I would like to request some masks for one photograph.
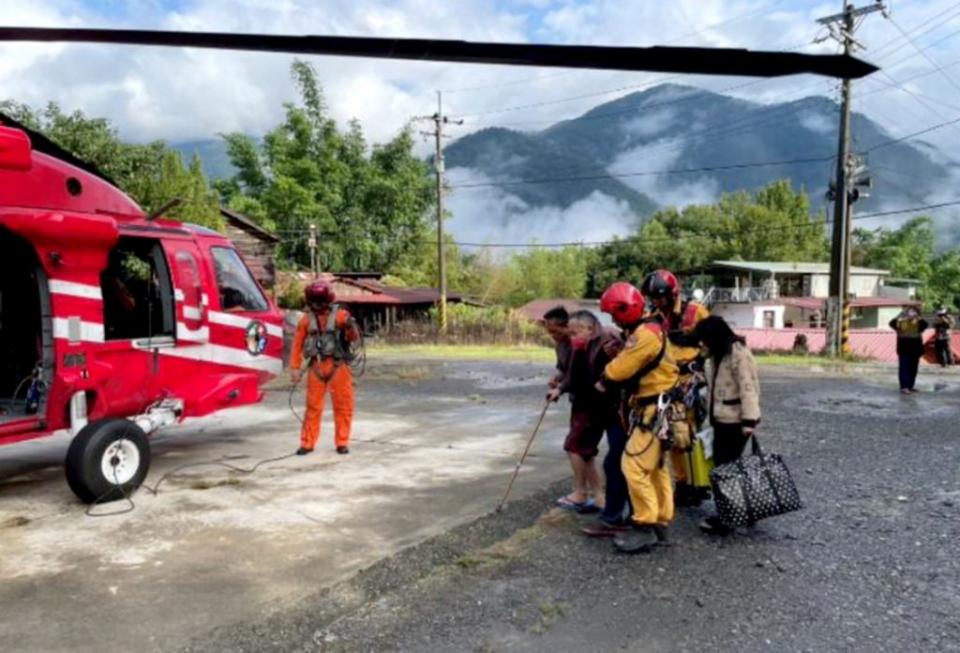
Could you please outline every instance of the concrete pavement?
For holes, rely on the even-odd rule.
[[[0,629],[0,649],[32,651],[157,651],[174,649],[218,626],[263,619],[381,559],[494,509],[538,414],[546,373],[545,365],[470,363],[433,362],[375,363],[359,384],[358,413],[351,456],[336,456],[332,444],[332,420],[327,420],[319,449],[310,456],[284,459],[245,477],[215,466],[188,469],[164,482],[157,497],[138,491],[132,512],[101,518],[89,518],[64,483],[62,464],[68,442],[64,436],[0,448]],[[152,486],[166,472],[186,463],[220,460],[242,467],[295,450],[298,426],[288,409],[286,391],[276,389],[261,406],[238,409],[162,432],[153,441],[153,466],[147,482]],[[566,405],[552,411],[514,491],[518,499],[568,474],[561,447]],[[124,502],[97,507],[98,513],[124,509]],[[302,391],[296,395],[295,404],[302,411]]]

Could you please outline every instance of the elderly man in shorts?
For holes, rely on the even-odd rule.
[[[598,392],[595,386],[609,360],[609,334],[604,333],[595,315],[588,311],[579,311],[570,315],[569,324],[572,352],[566,383],[552,390],[547,397],[555,402],[564,391],[569,392],[571,399],[570,429],[564,443],[574,476],[574,491],[556,501],[560,507],[582,513],[598,512],[603,506],[603,488],[596,465],[599,444],[606,430],[616,419],[616,401],[611,396]]]

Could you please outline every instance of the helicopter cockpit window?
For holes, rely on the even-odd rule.
[[[160,243],[156,240],[124,237],[110,253],[107,268],[101,273],[101,284],[104,306],[105,338],[109,340],[173,337],[174,332],[174,307],[169,272]]]
[[[249,271],[236,251],[230,248],[222,247],[211,248],[214,261],[221,309],[225,311],[268,311],[268,304],[262,292]]]

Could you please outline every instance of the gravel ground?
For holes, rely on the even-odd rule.
[[[803,511],[763,522],[755,528],[727,538],[708,538],[696,530],[705,509],[684,510],[674,528],[674,547],[632,557],[614,554],[610,541],[583,538],[577,528],[586,520],[548,507],[566,485],[556,485],[493,514],[396,555],[264,622],[221,629],[194,643],[190,650],[275,651],[516,651],[960,651],[960,420],[960,384],[955,377],[938,377],[918,396],[900,397],[891,378],[811,377],[807,372],[763,370],[764,449],[784,455],[807,505]]]

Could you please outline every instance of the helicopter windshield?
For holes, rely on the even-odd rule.
[[[235,250],[225,247],[212,247],[211,251],[213,256],[220,299],[221,309],[225,311],[267,311],[269,306],[266,299],[246,266]]]

